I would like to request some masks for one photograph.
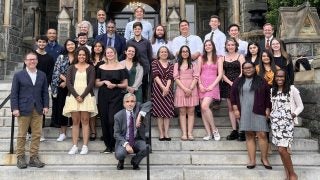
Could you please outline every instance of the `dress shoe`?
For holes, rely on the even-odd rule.
[[[262,159],[261,158],[261,162],[265,168],[266,169],[267,169],[271,170],[272,168],[273,167],[269,165],[265,165]]]
[[[257,166],[255,165],[247,165],[246,167],[249,169],[253,169]]]
[[[117,167],[117,170],[123,170],[124,168],[124,160],[119,160]]]
[[[241,131],[239,133],[238,141],[246,141],[245,132]]]
[[[163,138],[159,138],[159,141],[165,141],[165,140],[164,136]]]
[[[113,152],[111,148],[108,147],[103,151],[100,153],[109,154]]]
[[[133,170],[140,170],[140,168],[138,164],[134,163],[135,162],[131,160],[131,165],[133,165]]]
[[[237,130],[233,130],[230,134],[230,135],[227,136],[227,140],[233,140],[238,139],[239,135],[238,131]]]
[[[166,140],[164,141],[171,141],[171,139],[172,138],[168,137],[163,138]]]

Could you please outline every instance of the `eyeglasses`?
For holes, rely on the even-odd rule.
[[[243,67],[243,70],[248,70],[254,68],[253,66],[249,67]]]
[[[189,51],[187,50],[183,50],[182,53],[189,53]]]
[[[125,103],[129,103],[129,102],[133,103],[137,101],[132,100],[130,101],[125,101]]]

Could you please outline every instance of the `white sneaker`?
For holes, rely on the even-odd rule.
[[[65,140],[66,138],[66,136],[63,132],[62,135],[61,133],[57,139],[58,142],[61,142]]]
[[[219,133],[217,128],[216,131],[213,131],[213,136],[215,140],[215,141],[219,141],[221,138],[220,134]]]
[[[212,139],[212,136],[210,135],[208,135],[204,137],[203,136],[203,140],[207,141]]]
[[[40,137],[40,142],[46,141],[46,140],[43,135]]]
[[[85,145],[83,145],[80,153],[82,155],[84,155],[88,153],[88,147]]]
[[[72,155],[78,153],[78,147],[75,145],[74,144],[68,153],[70,155]]]

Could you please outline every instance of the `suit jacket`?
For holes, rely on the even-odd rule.
[[[264,50],[265,50],[265,46],[266,42],[265,43],[265,38],[264,36],[262,40],[260,40],[259,45],[259,46],[262,52],[263,49]],[[271,46],[271,42],[273,38],[271,38],[270,41],[270,46]],[[271,48],[272,47],[270,47],[270,48]]]
[[[126,47],[126,43],[125,39],[121,36],[119,34],[115,33],[114,48],[116,49],[118,56],[118,60],[120,61],[124,59],[124,52]],[[103,35],[99,35],[96,37],[96,41],[100,41],[103,42],[104,46],[107,47],[108,38],[107,34],[101,34]]]
[[[93,36],[91,37],[96,38],[97,37],[99,33],[98,32],[98,21],[94,21],[96,22],[92,23],[93,32]]]
[[[116,141],[116,147],[122,145],[126,142],[127,142],[126,138],[127,128],[127,118],[126,109],[123,109],[114,115],[114,137]],[[136,120],[140,111],[147,112],[149,112],[151,108],[152,103],[150,101],[143,104],[140,104],[138,101],[133,111],[134,117],[134,123],[136,123]],[[140,127],[136,129],[137,131],[136,130],[135,140],[145,140],[145,125],[142,123]]]
[[[49,107],[49,98],[47,80],[45,73],[37,69],[37,75],[35,85],[33,85],[32,81],[26,69],[25,69],[16,73],[13,78],[11,92],[11,107],[12,111],[15,110],[20,110],[20,115],[25,116],[30,115],[34,107],[38,113],[42,114],[44,107]]]

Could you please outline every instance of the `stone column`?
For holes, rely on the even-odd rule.
[[[166,0],[161,0],[160,2],[161,6],[160,11],[160,16],[161,20],[160,21],[163,26],[166,26],[166,11],[168,7],[167,8]]]
[[[10,24],[10,9],[11,1],[9,0],[5,0],[4,5],[4,17],[3,26],[8,27]]]
[[[78,16],[77,21],[78,19],[78,23],[82,21],[83,19],[83,0],[78,0]]]
[[[37,8],[32,8],[32,9],[34,12],[34,34],[33,32],[35,38],[37,36],[40,35],[40,30],[39,32],[40,26],[39,28],[40,22],[40,11],[39,7],[35,7]]]
[[[171,40],[175,37],[179,36],[179,26],[180,18],[176,10],[175,11],[175,7],[173,7],[172,11],[168,17],[168,22],[167,29],[168,35],[168,39]]]
[[[233,23],[240,25],[240,7],[239,2],[240,4],[239,0],[234,0],[232,1],[233,5],[233,13],[234,11],[233,18]]]
[[[180,11],[180,15],[181,19],[185,19],[186,16],[185,11],[185,0],[180,0],[179,3]]]
[[[68,13],[66,8],[64,7],[62,7],[62,9],[58,16],[58,42],[61,43],[65,42],[70,36],[71,28],[71,19]]]

